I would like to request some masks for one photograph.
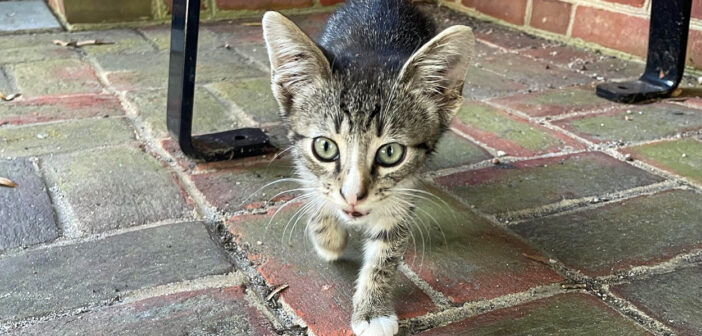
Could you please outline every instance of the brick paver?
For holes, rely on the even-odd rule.
[[[137,148],[129,147],[114,148],[55,157],[45,162],[47,178],[68,205],[76,218],[76,234],[97,233],[109,230],[151,223],[169,219],[188,217],[188,207],[180,189],[171,174],[163,170],[162,164]],[[125,207],[132,211],[124,212]]]
[[[640,309],[660,320],[665,324],[670,326],[681,335],[690,336],[702,334],[702,317],[699,313],[702,309],[702,298],[695,294],[700,292],[700,279],[702,275],[702,266],[698,265],[659,275],[655,275],[646,279],[633,281],[629,284],[624,284],[613,287],[614,292],[624,298],[630,300]]]
[[[14,78],[19,92],[28,97],[33,97],[50,94],[59,94],[93,92],[99,92],[103,90],[102,86],[97,79],[94,70],[87,64],[76,59],[52,59],[43,61],[10,65],[6,67]]]
[[[105,118],[103,119],[88,119],[21,127],[6,127],[0,128],[0,155],[22,157],[66,152],[103,146],[120,144],[134,140],[134,132],[125,118]]]
[[[509,114],[489,105],[474,103],[465,103],[458,112],[454,124],[455,128],[494,148],[512,156],[527,156],[567,150],[582,149],[583,145],[561,134],[553,132],[542,126],[531,124],[526,120]]]
[[[274,218],[270,217],[276,210],[270,210],[269,215],[247,216],[238,216],[231,219],[228,224],[228,228],[237,238],[238,243],[248,248],[248,255],[270,286],[290,285],[281,295],[283,301],[291,307],[305,322],[316,335],[352,335],[349,325],[354,282],[359,271],[362,254],[358,237],[351,239],[349,247],[340,262],[328,263],[317,256],[304,233],[305,222],[303,218],[295,225],[298,217],[294,215],[302,208],[295,206],[281,211]],[[419,316],[436,309],[429,297],[398,272],[395,295],[395,306],[400,319]]]
[[[18,188],[0,187],[0,334],[115,334],[350,335],[351,296],[363,253],[357,232],[339,262],[320,261],[304,233],[306,218],[295,214],[309,210],[295,177],[289,154],[273,159],[290,146],[270,90],[268,63],[259,17],[213,22],[206,8],[199,35],[193,130],[195,134],[255,126],[264,128],[276,148],[258,157],[218,162],[203,162],[184,156],[165,126],[170,34],[168,24],[115,29],[0,36],[0,93],[24,95],[13,101],[0,101],[0,176],[18,182]],[[478,42],[463,92],[466,101],[418,180],[430,194],[419,193],[412,237],[396,279],[395,303],[404,333],[435,335],[656,335],[701,333],[699,291],[702,199],[701,150],[702,105],[690,89],[674,100],[642,105],[621,105],[595,97],[596,83],[639,76],[644,64],[540,39],[452,11],[445,6],[420,5],[442,28],[461,23],[473,27]],[[290,15],[310,37],[318,35],[330,12]],[[56,46],[53,40],[74,41],[94,39],[115,43],[77,48]],[[523,5],[526,0],[507,5],[481,0],[472,5],[504,13]],[[563,31],[564,27],[541,21],[543,1],[536,1],[531,25]],[[242,276],[242,281],[219,282],[222,274]],[[268,300],[266,296],[279,285],[289,286]],[[695,87],[698,79],[686,76],[684,84]],[[519,15],[506,17],[514,22],[524,19]]]
[[[652,335],[643,329],[635,325],[607,307],[597,299],[592,296],[581,294],[561,295],[491,312],[464,320],[454,324],[421,333],[424,336],[454,335],[458,336],[507,335],[602,335]]]
[[[4,274],[0,287],[0,321],[45,315],[50,312],[74,308],[120,297],[120,292],[196,278],[206,275],[225,273],[232,269],[228,257],[222,253],[212,241],[203,224],[196,222],[168,225],[127,233],[77,244],[32,250],[16,255],[0,257],[0,267]]]
[[[407,252],[406,259],[410,268],[435,289],[441,291],[454,303],[487,299],[525,290],[534,287],[560,281],[561,277],[544,265],[532,259],[538,257],[539,253],[457,203],[435,189],[428,190],[445,201],[448,205],[436,200],[422,202],[418,205],[417,220],[413,222],[414,229],[413,238],[414,248]]]
[[[128,304],[111,307],[74,316],[70,316],[20,329],[8,334],[11,335],[43,335],[52,334],[61,335],[100,334],[125,335],[175,335],[179,334],[198,335],[217,335],[250,336],[277,335],[270,322],[254,308],[247,304],[242,286],[222,288],[214,288],[174,294],[150,298]]]
[[[702,139],[682,139],[680,140],[659,142],[641,146],[624,149],[623,151],[632,155],[632,158],[642,160],[657,167],[688,178],[702,184]]]
[[[488,213],[499,213],[527,209],[562,201],[594,196],[651,184],[662,181],[661,178],[597,152],[586,153],[552,158],[523,161],[477,170],[461,172],[446,176],[435,178],[436,182],[447,187],[451,191],[479,209]]]
[[[39,97],[32,99],[19,99],[12,102],[8,102],[0,105],[0,124],[4,123],[13,124],[22,124],[33,123],[57,120],[115,116],[125,114],[118,99],[112,95],[96,94],[76,94],[78,95],[60,96],[49,96]]]
[[[2,225],[0,232],[0,251],[20,246],[27,246],[52,240],[58,237],[58,230],[54,218],[54,212],[46,188],[40,176],[30,161],[19,159],[11,161],[0,160],[0,177],[8,178],[17,184],[16,189],[0,188],[0,217]]]
[[[702,211],[702,194],[692,191],[670,191],[648,196],[642,196],[597,208],[580,211],[568,214],[538,219],[517,225],[513,230],[554,258],[563,261],[567,266],[575,268],[588,275],[604,275],[611,272],[639,265],[647,265],[665,260],[677,254],[690,251],[702,247],[702,228],[699,224],[699,216]]]
[[[615,111],[597,115],[582,117],[577,117],[557,122],[561,126],[595,142],[636,142],[652,140],[673,136],[684,132],[702,129],[702,112],[673,104],[654,104],[620,109]]]

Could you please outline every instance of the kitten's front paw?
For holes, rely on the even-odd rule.
[[[373,318],[369,321],[361,320],[363,321],[353,321],[351,325],[353,331],[356,336],[391,336],[396,334],[399,329],[398,320],[397,316],[393,314],[394,315]]]

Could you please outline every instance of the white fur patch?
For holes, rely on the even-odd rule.
[[[342,256],[344,250],[340,251],[332,251],[324,248],[318,245],[314,239],[313,240],[313,245],[319,257],[328,262],[336,261],[337,260]]]
[[[388,316],[375,318],[368,321],[355,322],[351,324],[352,330],[356,336],[391,336],[396,334],[399,330],[398,320],[396,314],[391,316]]]

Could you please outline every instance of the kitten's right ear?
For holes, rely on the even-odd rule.
[[[281,114],[287,115],[296,95],[303,94],[305,90],[323,85],[323,82],[331,77],[331,69],[328,61],[322,52],[312,40],[291,21],[279,13],[270,11],[265,13],[262,20],[263,34],[266,44],[271,66],[272,89],[274,95],[281,107]]]

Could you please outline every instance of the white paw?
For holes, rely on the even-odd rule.
[[[396,334],[399,329],[398,320],[396,315],[390,315],[392,316],[387,316],[375,318],[368,321],[352,322],[351,326],[353,331],[356,336],[391,336]]]
[[[323,259],[328,262],[336,261],[337,260],[342,256],[343,252],[343,250],[339,251],[333,251],[326,249],[322,248],[322,247],[315,243],[314,242],[314,247],[318,255],[319,256]]]

